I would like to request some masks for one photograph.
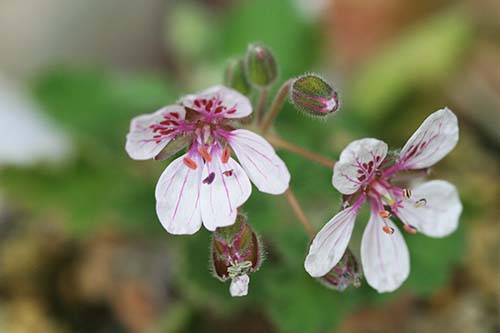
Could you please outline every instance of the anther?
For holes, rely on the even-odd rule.
[[[210,184],[214,181],[215,177],[215,173],[213,172],[212,172],[202,181],[204,185],[205,184]]]
[[[417,208],[425,206],[427,204],[427,200],[425,198],[421,198],[423,199],[420,199],[414,203],[414,207]]]
[[[183,163],[189,168],[195,170],[197,169],[197,165],[195,161],[188,157],[184,157],[183,159]]]
[[[404,224],[404,230],[411,234],[415,234],[417,233],[417,229],[413,226],[408,224]]]
[[[380,217],[384,218],[388,218],[392,215],[391,214],[389,211],[385,210],[380,210],[382,211],[378,211],[380,212],[378,213]]]
[[[229,169],[231,170],[227,170],[223,172],[224,176],[227,176],[228,177],[233,175],[233,169]]]
[[[212,158],[211,157],[207,150],[203,147],[198,147],[198,151],[202,156],[206,162],[211,162]]]
[[[403,189],[402,194],[403,194],[403,198],[406,199],[410,199],[412,195],[412,193],[410,189]]]
[[[225,164],[229,161],[230,155],[230,151],[229,147],[225,147],[222,152],[221,161],[224,165]]]
[[[382,228],[385,233],[391,235],[394,233],[394,228],[390,227],[386,225]]]

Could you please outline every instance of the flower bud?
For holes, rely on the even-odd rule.
[[[248,224],[245,216],[240,214],[233,225],[226,227],[216,229],[213,234],[211,253],[211,261],[213,273],[219,280],[224,281],[231,280],[230,292],[232,296],[244,296],[247,294],[249,279],[248,275],[259,269],[262,261],[262,246],[256,234]]]
[[[316,74],[306,74],[294,80],[292,84],[290,98],[296,109],[307,114],[320,117],[328,115],[338,110],[339,106],[338,96],[335,90],[324,80]]]
[[[351,284],[356,288],[360,286],[360,280],[361,276],[358,263],[356,258],[348,248],[347,248],[343,256],[337,265],[325,275],[317,279],[328,288],[334,289],[338,291],[342,291],[346,289]]]
[[[267,87],[275,81],[277,77],[277,64],[273,55],[269,49],[261,44],[255,43],[249,45],[245,60],[245,67],[246,75],[250,83],[261,88]]]
[[[232,88],[238,91],[244,95],[248,95],[251,91],[251,87],[246,77],[244,67],[244,61],[241,59],[231,59],[227,64],[224,76],[224,85],[228,87]]]

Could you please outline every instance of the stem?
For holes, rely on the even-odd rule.
[[[275,147],[284,149],[313,161],[318,163],[331,169],[335,166],[335,161],[332,160],[323,156],[310,151],[306,149],[291,143],[273,135],[267,135],[266,138],[269,142],[275,146]]]
[[[283,83],[273,101],[270,108],[269,115],[265,121],[262,127],[262,133],[265,134],[269,129],[272,125],[276,117],[280,111],[283,104],[285,100],[288,95],[293,80],[291,79]]]
[[[312,237],[314,237],[315,233],[313,228],[310,223],[301,207],[296,198],[294,193],[291,189],[289,187],[285,193],[285,195],[294,213],[304,227],[307,233]]]
[[[269,92],[268,88],[262,88],[261,90],[260,88],[260,93],[258,102],[257,111],[257,124],[261,124],[263,120],[265,111],[266,104],[268,99],[268,92]]]

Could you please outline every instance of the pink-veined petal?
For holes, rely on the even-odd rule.
[[[290,174],[285,164],[277,154],[274,149],[264,138],[250,131],[242,129],[231,131],[228,141],[237,156],[239,161],[246,172],[259,191],[272,194],[281,194],[288,189],[290,178]]]
[[[176,105],[171,105],[163,108],[154,113],[137,116],[131,122],[130,129],[127,137],[125,149],[130,157],[137,160],[144,160],[154,158],[170,141],[175,135],[176,122],[184,120],[185,115],[185,111],[183,107]],[[170,120],[174,123],[162,124],[160,123]],[[161,134],[164,133],[171,132],[171,134]],[[157,127],[160,126],[162,131]],[[157,126],[156,131],[154,126]]]
[[[361,258],[364,275],[368,284],[380,293],[393,291],[400,287],[403,282],[407,279],[410,269],[409,252],[405,241],[400,231],[389,218],[385,220],[388,226],[394,230],[393,234],[389,234],[383,231],[384,223],[384,219],[379,216],[378,211],[372,209],[371,216],[362,236],[361,249]]]
[[[231,225],[235,222],[238,207],[242,205],[249,197],[251,193],[251,185],[247,175],[241,167],[235,160],[231,158],[225,163],[221,163],[221,152],[217,149],[212,154],[212,161],[205,164],[202,177],[205,182],[201,184],[201,211],[203,223],[208,230],[213,231],[218,227]]]
[[[201,158],[195,154],[185,155],[173,160],[161,176],[157,184],[155,193],[157,214],[164,228],[171,234],[192,234],[199,230],[201,226],[200,197],[200,188],[202,173],[203,162]],[[182,160],[187,156],[197,164],[196,169],[189,168]]]
[[[181,103],[186,106],[195,110],[199,110],[199,106],[195,105],[195,101],[204,99],[209,100],[213,98],[223,103],[221,104],[227,108],[219,113],[220,115],[226,118],[242,118],[248,116],[252,113],[252,107],[248,98],[235,90],[221,85],[216,86],[212,87],[195,94],[186,95],[181,99]],[[210,110],[214,110],[216,109],[208,108]],[[205,108],[204,111],[208,111]]]
[[[437,238],[446,236],[456,230],[462,210],[462,205],[456,187],[452,184],[443,180],[434,180],[423,183],[414,188],[410,199],[401,201],[402,207],[398,208],[396,212],[397,216],[403,221],[417,228],[417,230],[428,236]]]
[[[306,258],[304,266],[306,271],[313,277],[320,277],[326,275],[339,261],[342,257],[346,249],[352,233],[356,216],[359,209],[353,206],[343,210],[334,216],[318,233],[313,240],[309,249],[309,252]]]
[[[386,156],[388,148],[386,142],[371,138],[366,138],[351,142],[342,152],[338,161],[335,165],[332,180],[332,184],[337,190],[343,194],[354,194],[362,185],[370,182],[375,174],[377,168],[383,161]]]
[[[459,137],[458,121],[456,116],[448,107],[435,112],[428,117],[424,121],[407,142],[401,151],[398,163],[401,169],[417,169],[429,167],[436,163],[448,154],[457,144]]]

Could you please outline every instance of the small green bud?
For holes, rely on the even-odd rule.
[[[310,115],[323,117],[337,111],[339,107],[339,102],[337,92],[324,80],[316,74],[306,74],[294,80],[292,84],[290,96],[291,101],[295,108],[300,111]]]
[[[244,63],[243,59],[231,59],[228,63],[225,70],[224,79],[224,85],[228,87],[232,88],[238,91],[244,95],[249,95],[252,88],[247,79],[245,73],[244,67]]]
[[[317,279],[328,288],[334,289],[338,291],[342,291],[346,289],[351,284],[356,288],[360,286],[361,273],[360,272],[359,265],[356,258],[352,253],[348,247],[343,256],[337,265],[325,275]]]
[[[255,43],[249,45],[245,60],[245,69],[247,78],[250,83],[258,87],[263,88],[272,84],[277,79],[277,63],[271,51],[262,44]]]

